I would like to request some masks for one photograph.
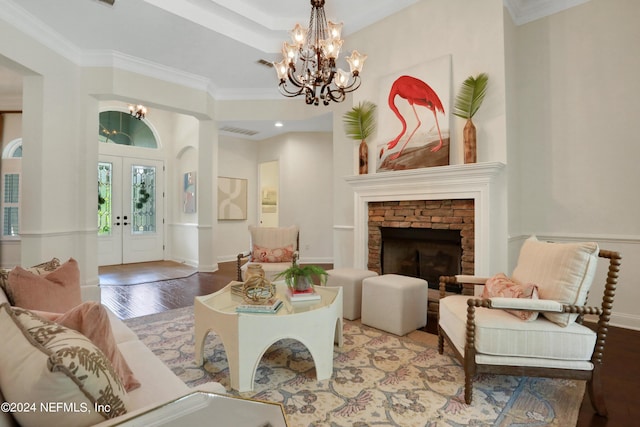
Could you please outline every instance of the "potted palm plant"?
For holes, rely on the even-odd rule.
[[[359,150],[359,174],[368,174],[368,148],[366,140],[375,130],[376,126],[375,114],[376,110],[376,105],[369,101],[361,102],[343,115],[343,120],[345,132],[347,137],[354,140],[360,141]]]
[[[288,287],[296,291],[304,291],[312,287],[314,277],[319,279],[321,284],[325,284],[328,276],[328,273],[321,267],[313,265],[300,266],[294,258],[293,265],[275,276],[274,279],[284,279]]]
[[[488,75],[484,72],[475,77],[470,76],[463,82],[460,90],[455,100],[453,114],[462,118],[467,119],[463,132],[464,152],[465,163],[475,163],[477,159],[476,152],[476,128],[472,121],[472,117],[476,114],[485,97],[488,80]]]

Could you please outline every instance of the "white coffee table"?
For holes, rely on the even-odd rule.
[[[286,284],[276,282],[276,296],[282,300],[284,304],[276,314],[236,313],[235,307],[244,303],[242,298],[231,293],[231,286],[240,282],[232,282],[223,289],[210,295],[195,298],[195,345],[196,361],[199,366],[203,363],[203,348],[205,339],[209,331],[214,331],[222,340],[226,353],[229,366],[231,387],[241,392],[253,390],[255,372],[264,353],[276,341],[287,338],[294,339],[305,345],[311,354],[315,363],[318,380],[330,378],[333,372],[333,360],[334,342],[341,348],[343,344],[343,322],[342,318],[343,300],[342,288],[318,286],[315,288],[322,299],[315,301],[290,303],[286,296]]]

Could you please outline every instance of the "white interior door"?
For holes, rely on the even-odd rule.
[[[109,265],[164,260],[164,167],[161,161],[110,156],[100,156],[98,167],[99,196],[98,231],[98,257],[99,265]]]

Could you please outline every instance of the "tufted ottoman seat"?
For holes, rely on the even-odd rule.
[[[428,292],[428,285],[425,280],[417,278],[393,274],[383,275],[364,279],[362,289],[362,313],[361,323],[401,336],[420,328],[426,326],[427,320]]]
[[[326,271],[328,272],[327,286],[339,286],[343,288],[343,317],[349,320],[355,320],[361,317],[362,287],[362,283],[364,279],[377,276],[378,274],[372,271],[352,268],[340,268]]]

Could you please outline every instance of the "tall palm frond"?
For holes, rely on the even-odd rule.
[[[483,102],[486,92],[488,80],[488,75],[485,73],[481,73],[477,77],[469,76],[462,84],[460,91],[456,97],[454,106],[453,115],[467,119],[471,119],[475,114]]]
[[[376,125],[375,114],[377,105],[369,101],[361,102],[343,115],[343,120],[346,136],[352,139],[361,141],[365,140],[375,131]]]

